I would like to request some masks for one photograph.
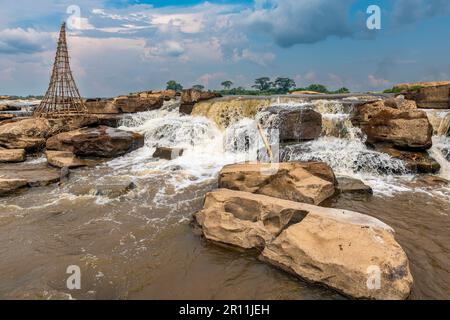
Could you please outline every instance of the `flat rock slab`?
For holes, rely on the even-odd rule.
[[[295,275],[309,282],[327,286],[347,296],[364,299],[404,299],[409,296],[413,282],[406,254],[395,240],[393,229],[379,220],[363,214],[346,210],[327,208],[245,192],[226,189],[219,189],[207,194],[203,209],[195,214],[195,218],[205,238],[216,242],[246,249],[254,248],[259,249],[264,248],[260,259]],[[372,281],[374,276],[379,277]]]
[[[332,170],[327,164],[320,162],[291,162],[289,163],[270,164],[264,163],[254,163],[236,164],[225,166],[221,171],[219,175],[219,187],[224,188],[262,194],[288,200],[308,203],[317,205],[335,194],[335,188],[336,182],[334,174]]]
[[[47,162],[51,165],[60,168],[65,168],[63,167],[72,168],[76,168],[86,166],[88,165],[88,162],[84,160],[76,158],[74,154],[72,152],[66,151],[53,151],[47,150],[49,151],[46,151]]]
[[[26,153],[24,149],[0,149],[0,163],[11,163],[22,162],[26,160]]]
[[[47,165],[4,165],[0,167],[0,178],[7,179],[17,179],[26,181],[28,186],[33,187],[44,186],[59,182],[61,178],[61,170],[47,167]]]
[[[27,180],[21,179],[16,179],[0,178],[0,196],[2,196],[10,194],[23,187],[26,187],[28,184]]]
[[[373,194],[373,191],[371,187],[365,184],[360,180],[347,177],[337,177],[338,184],[337,186],[337,190],[341,193],[354,193],[369,194]]]

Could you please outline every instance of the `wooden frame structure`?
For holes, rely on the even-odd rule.
[[[55,118],[77,116],[82,116],[88,114],[87,109],[80,95],[71,71],[69,61],[69,57],[66,40],[65,23],[63,23],[61,27],[55,59],[48,89],[43,99],[38,107],[34,110],[33,117]]]

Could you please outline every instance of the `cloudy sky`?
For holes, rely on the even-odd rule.
[[[68,38],[72,69],[82,95],[88,97],[107,97],[135,91],[162,88],[168,80],[175,79],[186,87],[201,83],[209,89],[219,88],[223,80],[232,80],[236,86],[250,87],[257,76],[286,76],[294,79],[299,87],[314,83],[322,83],[333,89],[345,86],[354,91],[382,90],[397,82],[450,80],[450,0],[273,0],[212,0],[208,1],[188,0],[78,0],[0,0],[0,94],[44,94],[47,87],[60,23],[66,20],[70,27]],[[381,30],[369,30],[366,25],[367,9],[371,4],[381,7]]]

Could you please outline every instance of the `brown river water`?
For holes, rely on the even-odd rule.
[[[127,126],[146,135],[146,146],[128,155],[93,168],[72,170],[69,180],[57,185],[30,189],[8,197],[0,198],[0,299],[231,299],[345,299],[334,291],[306,283],[258,260],[256,252],[231,250],[206,241],[191,227],[192,214],[201,208],[205,193],[216,188],[218,171],[223,164],[235,161],[218,146],[216,137],[220,133],[205,121],[161,112],[156,116],[148,113]],[[376,217],[395,228],[397,240],[407,253],[415,282],[410,299],[450,299],[450,191],[448,187],[428,186],[415,182],[415,176],[385,177],[370,173],[354,175],[372,186],[375,192],[373,196],[342,194],[326,201],[323,206],[348,209]],[[182,146],[188,136],[196,140],[196,146],[176,161],[158,161],[151,158],[151,141],[156,140]],[[322,154],[321,144],[342,149],[343,139],[335,140],[317,141],[317,150],[312,148],[311,153],[327,161],[338,174],[349,173],[348,159],[332,150],[327,154]],[[66,288],[67,266],[78,265],[81,270],[81,290],[70,290]],[[357,153],[362,144],[352,143],[346,137],[344,152],[348,154]],[[94,191],[111,186],[118,194]],[[127,193],[123,192],[122,186],[133,182],[133,188]],[[36,159],[30,161],[37,163],[46,160]],[[386,160],[375,157],[377,163]],[[175,131],[179,133],[176,137],[170,134]]]

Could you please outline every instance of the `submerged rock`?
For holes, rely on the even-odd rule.
[[[319,204],[326,199],[334,195],[336,180],[333,171],[326,163],[318,162],[292,162],[290,163],[269,164],[261,163],[251,163],[227,165],[220,171],[219,178],[219,187],[224,188],[262,194],[288,200],[315,204]]]
[[[26,187],[28,183],[27,180],[22,179],[10,178],[1,178],[0,176],[0,196],[3,196],[8,195],[12,193],[21,188]]]
[[[348,177],[337,177],[337,190],[341,193],[356,193],[369,194],[373,194],[373,191],[371,187],[365,184],[360,180]]]
[[[0,178],[5,179],[13,179],[24,180],[28,186],[33,187],[46,186],[55,183],[59,182],[61,178],[61,170],[47,167],[47,165],[20,165],[8,164],[0,167]]]
[[[98,184],[76,185],[71,189],[71,192],[76,195],[85,195],[100,196],[107,197],[112,199],[120,197],[125,195],[136,188],[134,182],[126,180],[121,181],[111,181],[106,183],[102,182]]]
[[[96,128],[85,128],[59,134],[48,139],[46,146],[48,150],[69,151],[78,156],[109,157],[117,157],[137,149],[144,145],[144,137],[140,134],[104,126],[100,126]]]
[[[383,101],[372,102],[357,107],[355,112],[352,117],[352,121],[354,125],[360,126],[363,132],[367,137],[367,143],[372,145],[378,143],[390,143],[394,146],[401,149],[422,150],[429,149],[432,145],[432,140],[433,128],[425,112],[411,108],[410,104],[404,102],[396,103],[393,109],[394,103]]]
[[[279,138],[280,142],[294,142],[313,140],[318,138],[322,131],[322,115],[319,113],[309,108],[299,107],[298,108],[279,106],[272,106],[264,110],[264,117],[259,120],[264,128],[279,129]]]
[[[183,155],[184,150],[180,148],[179,148],[158,147],[157,147],[154,153],[153,154],[153,158],[159,158],[168,160],[172,160],[177,158]]]
[[[404,163],[406,168],[410,171],[414,173],[436,173],[440,171],[441,166],[434,158],[429,155],[427,151],[413,151],[399,150],[388,145],[378,144],[374,146],[376,151],[385,153],[396,159],[400,160]]]
[[[26,160],[26,153],[24,149],[0,149],[0,163],[11,163],[22,162]]]
[[[72,152],[68,151],[53,151],[47,150],[46,153],[47,161],[50,165],[61,168],[76,168],[86,166],[88,165],[87,161],[80,159],[76,158],[75,156]]]
[[[381,221],[366,215],[344,210],[319,207],[312,205],[244,192],[225,189],[219,189],[207,194],[203,209],[195,214],[195,219],[206,239],[220,243],[246,249],[264,249],[261,256],[263,260],[292,273],[307,281],[327,286],[351,297],[375,299],[405,299],[409,294],[413,283],[406,254],[395,240],[392,229]],[[372,281],[373,272],[380,272],[380,287],[376,287],[378,283]]]

